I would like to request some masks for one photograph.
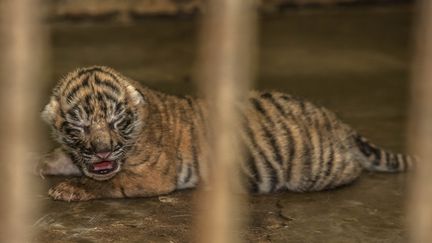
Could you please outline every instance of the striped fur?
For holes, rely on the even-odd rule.
[[[168,193],[176,189],[193,188],[201,181],[205,183],[208,172],[206,145],[206,107],[204,101],[187,96],[181,97],[164,94],[147,88],[109,68],[96,66],[76,70],[62,79],[54,90],[50,103],[45,108],[42,115],[52,127],[56,138],[62,146],[62,156],[49,156],[49,158],[63,158],[67,155],[86,176],[63,182],[50,189],[49,193],[53,198],[61,200],[88,200],[98,198],[109,198],[150,196]],[[265,193],[286,190],[302,192],[325,190],[350,183],[358,177],[363,169],[388,172],[403,171],[410,167],[411,159],[405,155],[389,153],[371,144],[327,109],[280,92],[251,92],[247,106],[240,110],[244,124],[241,136],[247,150],[247,155],[241,166],[247,186],[254,192]],[[103,175],[91,173],[88,169],[95,161],[95,154],[101,151],[110,151],[112,156],[107,158],[118,166],[115,170]],[[46,167],[56,161],[42,161]]]

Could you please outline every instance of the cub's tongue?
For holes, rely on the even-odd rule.
[[[102,162],[94,163],[92,164],[93,168],[94,171],[107,170],[113,169],[113,163],[110,161],[100,161]]]

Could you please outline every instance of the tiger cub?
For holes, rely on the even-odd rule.
[[[206,142],[206,106],[203,100],[169,95],[149,89],[108,67],[94,66],[76,70],[66,75],[54,89],[51,99],[42,112],[42,117],[52,128],[54,136],[61,146],[39,163],[40,173],[48,175],[82,175],[59,183],[49,190],[49,195],[56,200],[79,201],[103,198],[145,197],[170,193],[175,190],[194,187],[201,181],[206,181],[208,168],[204,146]],[[244,124],[241,134],[247,151],[247,158],[240,164],[245,183],[252,192],[265,193],[286,190],[301,192],[325,190],[348,184],[357,178],[363,169],[374,171],[392,172],[403,171],[410,167],[411,159],[405,155],[389,153],[371,144],[327,109],[283,93],[275,92],[251,92],[246,108],[241,110]]]

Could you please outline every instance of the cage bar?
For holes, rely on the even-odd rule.
[[[419,12],[416,41],[416,57],[414,62],[413,77],[411,92],[412,101],[409,128],[409,145],[411,153],[418,156],[419,160],[416,162],[414,171],[412,176],[411,191],[411,198],[409,207],[410,239],[412,243],[427,243],[432,242],[432,94],[431,96],[432,88],[432,2],[428,0],[423,0],[418,3],[418,8]]]
[[[242,189],[239,173],[239,163],[242,159],[242,146],[239,138],[241,126],[239,108],[245,103],[247,94],[252,78],[255,48],[256,8],[253,1],[231,0],[210,0],[207,6],[201,28],[198,71],[198,86],[206,98],[209,109],[209,168],[209,181],[203,186],[211,189],[206,192],[202,192],[200,199],[200,216],[197,220],[196,240],[200,242],[219,243],[240,241],[239,234],[241,230],[241,219],[244,214],[239,207],[243,197],[239,193]]]
[[[31,178],[28,173],[33,161],[30,155],[37,151],[38,130],[39,92],[41,85],[39,81],[43,69],[44,51],[42,47],[43,34],[38,16],[38,1],[30,0],[3,0],[0,6],[1,17],[0,22],[1,26],[0,43],[1,52],[0,85],[0,103],[2,114],[0,118],[0,140],[1,176],[2,180],[1,187],[2,198],[0,202],[1,213],[0,224],[0,242],[16,243],[29,242],[31,229],[29,226],[30,214],[35,208],[35,200],[29,196],[35,191],[36,187],[30,182]]]

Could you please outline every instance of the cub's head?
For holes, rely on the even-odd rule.
[[[69,154],[74,162],[79,166],[85,175],[97,180],[106,180],[111,178],[120,170],[126,154],[130,150],[142,128],[144,99],[141,93],[123,76],[110,68],[94,66],[96,67],[82,68],[70,73],[62,79],[54,90],[50,101],[45,107],[42,113],[43,119],[52,127],[54,136],[57,140]]]

